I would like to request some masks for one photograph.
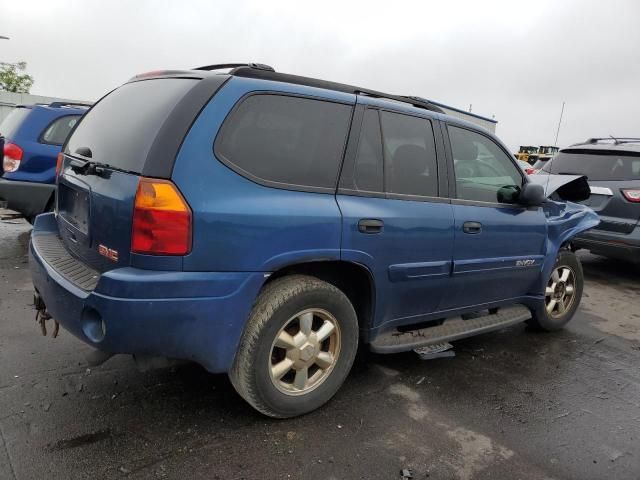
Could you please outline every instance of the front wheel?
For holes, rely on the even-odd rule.
[[[568,250],[562,250],[559,254],[551,274],[546,284],[544,305],[532,311],[532,318],[529,322],[532,326],[545,331],[554,331],[563,328],[573,317],[579,305],[582,296],[584,281],[582,266],[575,253]]]
[[[258,411],[271,417],[284,418],[305,414],[323,405],[336,393],[351,369],[358,346],[358,327],[356,314],[351,303],[344,293],[332,285],[310,276],[295,275],[276,279],[265,287],[258,299],[250,316],[229,376],[237,392]]]

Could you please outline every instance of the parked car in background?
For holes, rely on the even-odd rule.
[[[543,168],[547,163],[551,161],[551,158],[544,158],[540,159],[537,159],[531,166],[531,168],[535,171],[531,173],[536,173],[543,169]]]
[[[581,202],[594,210],[601,218],[598,226],[577,236],[572,241],[573,247],[587,249],[594,253],[627,261],[640,262],[640,138],[594,138],[560,150],[553,160],[543,167],[541,174],[586,175],[590,188],[591,194],[589,199]]]
[[[32,223],[36,215],[53,209],[56,168],[56,159],[64,142],[78,120],[87,111],[88,105],[60,102],[55,102],[50,104],[20,105],[14,108],[0,125],[0,148],[3,153],[3,173],[0,179],[0,201],[5,202],[8,208],[19,212]]]
[[[517,160],[517,163],[520,168],[528,175],[535,173],[536,171],[528,162],[521,160]]]
[[[532,183],[500,140],[482,128],[448,115],[429,102],[316,79],[278,73],[263,64],[212,65],[189,71],[160,71],[139,75],[101,99],[82,119],[65,144],[60,164],[56,212],[38,216],[31,237],[30,264],[40,319],[52,317],[73,334],[105,354],[123,353],[197,361],[211,372],[227,372],[238,393],[262,414],[282,418],[306,413],[328,402],[348,375],[360,344],[380,354],[408,351],[494,330],[525,321],[547,332],[561,328],[573,317],[581,298],[583,279],[579,259],[565,246],[574,235],[597,224],[597,217],[587,206],[545,199],[543,187]]]

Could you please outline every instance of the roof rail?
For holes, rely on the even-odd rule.
[[[71,106],[90,107],[93,105],[90,103],[77,102],[69,101],[55,101],[57,102],[52,102],[48,104],[42,104],[51,107],[58,108],[56,107]]]
[[[428,101],[419,97],[402,96],[394,95],[335,82],[322,80],[314,78],[295,75],[276,72],[270,68],[258,68],[254,66],[240,66],[234,68],[229,74],[235,76],[253,78],[283,82],[325,89],[359,95],[364,95],[379,98],[392,100],[408,104],[439,113],[445,113],[442,109]]]
[[[274,68],[268,65],[259,63],[228,63],[224,64],[216,64],[198,67],[193,70],[201,70],[208,71],[226,69],[234,69],[242,67],[254,68],[255,69],[273,72],[275,72]]]
[[[584,144],[596,144],[600,141],[609,141],[613,140],[615,144],[623,143],[627,143],[640,142],[640,138],[636,137],[618,137],[608,136],[610,137],[596,138],[590,138],[585,141]]]

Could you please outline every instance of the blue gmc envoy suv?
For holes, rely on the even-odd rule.
[[[586,206],[552,199],[521,171],[507,148],[493,135],[474,125],[446,115],[436,106],[421,98],[390,95],[357,87],[280,73],[262,64],[224,64],[183,71],[160,71],[136,76],[98,101],[75,126],[60,155],[55,212],[37,216],[29,250],[36,305],[41,320],[50,318],[106,356],[118,353],[196,361],[212,372],[227,372],[238,393],[262,414],[281,418],[304,414],[329,401],[347,377],[360,345],[380,354],[407,351],[502,328],[525,321],[542,330],[558,330],[574,316],[584,287],[581,265],[568,246],[571,237],[599,223],[596,215]]]

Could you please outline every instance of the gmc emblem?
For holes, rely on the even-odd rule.
[[[101,244],[98,246],[98,250],[99,254],[115,262],[119,261],[118,260],[118,251],[113,249],[111,249]]]

